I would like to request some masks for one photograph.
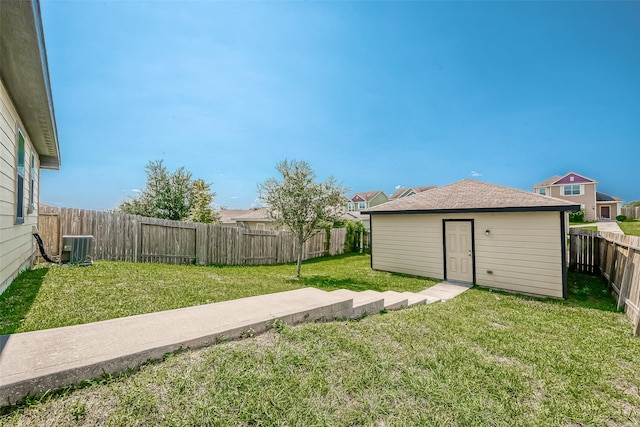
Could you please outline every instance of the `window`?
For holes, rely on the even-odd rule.
[[[29,203],[27,211],[28,213],[32,213],[35,209],[34,204],[34,196],[35,174],[35,155],[32,151],[31,155],[30,170],[30,175],[29,198]]]
[[[25,170],[24,166],[25,156],[25,142],[21,131],[18,129],[18,137],[17,169],[16,208],[16,224],[24,224],[24,176]]]
[[[359,210],[366,209],[366,203],[364,202],[359,202]]]
[[[539,194],[542,195],[546,195],[546,188],[539,188]]]
[[[349,202],[348,205],[348,211],[353,211],[354,209],[354,204],[351,202]]]
[[[567,196],[574,195],[581,195],[581,185],[566,185],[564,186],[563,187],[563,195]]]

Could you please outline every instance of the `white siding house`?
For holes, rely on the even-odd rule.
[[[569,202],[514,189],[471,180],[464,180],[459,182],[377,206],[368,210],[371,215],[372,265],[374,269],[473,283],[482,286],[538,296],[566,297],[566,212],[579,210],[580,206]]]
[[[19,272],[32,264],[36,247],[32,235],[32,228],[37,225],[39,197],[40,168],[59,169],[60,158],[57,134],[39,6],[37,1],[2,2],[0,9],[0,251],[0,293],[4,290]]]

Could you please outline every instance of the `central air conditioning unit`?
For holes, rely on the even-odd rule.
[[[66,235],[62,237],[62,249],[60,257],[60,262],[65,263],[81,265],[92,265],[93,242],[94,238],[90,235],[86,236],[76,236]]]

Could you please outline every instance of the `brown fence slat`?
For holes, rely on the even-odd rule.
[[[633,323],[634,335],[640,335],[640,282],[640,236],[628,236],[623,234],[571,229],[569,233],[570,237],[570,269],[577,271],[587,271],[601,274],[607,281],[609,289],[615,296],[617,300],[618,308],[624,307],[627,315]],[[578,256],[581,247],[587,247],[588,249],[584,256]]]
[[[95,211],[67,208],[56,208],[40,205],[38,224],[48,254],[59,255],[62,235],[94,235],[94,260],[142,262],[217,264],[237,265],[246,264],[268,264],[293,262],[297,260],[297,241],[292,233],[285,231],[252,230],[244,228],[174,221],[101,211]],[[303,260],[327,254],[334,255],[343,253],[346,234],[346,229],[333,229],[328,233],[321,229],[305,243],[303,249]]]

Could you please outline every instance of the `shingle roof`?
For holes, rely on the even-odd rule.
[[[417,194],[413,196],[394,200],[365,210],[364,213],[400,212],[457,211],[488,211],[517,210],[521,211],[532,210],[555,210],[559,211],[570,210],[578,210],[580,206],[567,201],[512,188],[469,179],[465,179],[458,182]]]
[[[550,185],[561,178],[561,176],[555,175],[545,180],[538,184],[534,185],[534,188],[538,187],[542,187]]]
[[[596,201],[599,202],[619,202],[623,200],[619,198],[614,196],[611,196],[605,193],[600,192],[596,192]]]
[[[396,199],[409,190],[413,190],[415,192],[413,193],[418,193],[431,189],[436,188],[436,186],[421,186],[417,187],[407,187],[399,188],[388,198],[391,200]]]
[[[270,220],[268,213],[268,208],[259,208],[257,209],[253,209],[249,210],[244,214],[234,218],[233,219],[237,221],[241,221]]]
[[[356,196],[360,196],[365,201],[370,201],[380,193],[384,193],[384,192],[380,190],[376,190],[374,191],[364,192],[360,192],[353,195],[349,200],[353,200]]]
[[[236,218],[245,214],[248,213],[248,210],[242,209],[221,209],[218,213],[220,218],[220,222],[224,224],[232,223],[236,221],[232,218]]]

